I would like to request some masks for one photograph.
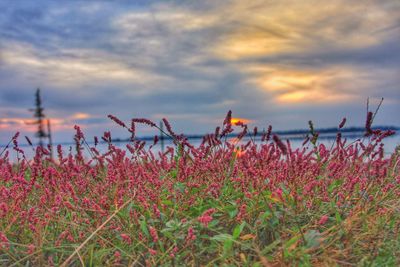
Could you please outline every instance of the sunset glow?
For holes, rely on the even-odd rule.
[[[128,123],[133,116],[146,117],[158,121],[167,115],[182,133],[206,133],[230,110],[246,119],[236,118],[246,123],[259,122],[265,125],[272,124],[279,129],[304,128],[304,121],[311,119],[319,122],[321,127],[335,126],[334,116],[349,116],[349,124],[358,125],[364,118],[366,98],[373,104],[384,96],[385,102],[375,123],[400,125],[400,117],[392,115],[400,113],[400,75],[400,29],[399,25],[400,3],[394,0],[372,1],[353,1],[335,0],[325,3],[315,0],[297,1],[293,0],[275,1],[254,0],[248,1],[99,1],[61,1],[39,0],[40,4],[31,4],[26,1],[4,1],[0,3],[3,12],[0,21],[0,114],[1,144],[18,129],[32,130],[24,121],[32,120],[32,113],[27,111],[34,103],[34,93],[37,87],[41,87],[46,117],[53,118],[55,140],[70,140],[74,125],[78,123],[93,136],[109,127],[108,113],[113,113]],[[124,135],[122,130],[115,135]]]
[[[235,125],[239,123],[247,124],[251,122],[251,120],[242,118],[232,118],[231,120],[231,124]]]
[[[89,114],[85,113],[76,113],[71,117],[74,119],[87,119],[91,117]]]

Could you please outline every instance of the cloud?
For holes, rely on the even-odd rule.
[[[81,112],[79,112],[72,115],[73,120],[74,119],[87,119],[91,117],[90,114],[85,113]]]
[[[363,120],[364,104],[367,97],[385,97],[382,123],[400,123],[392,114],[399,111],[400,94],[398,89],[400,65],[400,4],[394,0],[364,2],[337,0],[322,4],[317,0],[297,1],[293,0],[277,1],[258,0],[246,1],[131,1],[82,1],[76,2],[42,0],[40,5],[19,2],[0,3],[3,13],[0,19],[0,74],[1,118],[29,118],[28,108],[33,106],[33,93],[36,87],[41,87],[47,114],[54,118],[62,118],[68,125],[75,121],[85,124],[91,133],[110,126],[105,115],[112,113],[127,121],[133,116],[157,119],[162,115],[172,118],[180,131],[207,132],[223,118],[229,108],[239,117],[249,118],[255,123],[272,123],[281,128],[301,127],[302,123],[315,116],[328,126],[336,122],[336,117],[345,113],[354,116],[354,121]],[[88,114],[88,118],[78,118],[79,113]]]
[[[286,104],[307,103],[311,105],[325,104],[334,105],[338,103],[351,103],[355,101],[363,102],[369,96],[373,96],[377,97],[383,93],[388,97],[392,103],[400,103],[400,97],[397,86],[399,79],[396,71],[389,68],[377,69],[373,67],[341,64],[335,65],[331,64],[322,68],[310,67],[297,68],[277,65],[266,68],[261,65],[255,65],[247,68],[249,75],[255,78],[249,78],[249,82],[272,97],[280,104]],[[381,87],[382,91],[376,89]]]
[[[283,4],[263,5],[266,1],[238,2],[229,11],[233,14],[228,18],[235,27],[230,33],[222,37],[220,42],[212,48],[217,55],[231,61],[245,73],[249,74],[248,81],[263,90],[279,104],[308,103],[324,103],[349,102],[372,95],[383,94],[399,100],[398,79],[400,47],[396,44],[400,41],[400,32],[397,27],[390,26],[385,28],[385,25],[397,25],[400,18],[396,12],[400,10],[400,5],[388,1],[381,5],[377,2],[361,3],[349,6],[345,1],[333,1],[319,8],[311,8],[319,3],[312,1],[287,1]],[[392,35],[385,34],[381,29],[387,29]],[[236,21],[245,21],[245,23],[233,23]]]
[[[121,84],[126,83],[147,84],[154,83],[162,79],[161,77],[141,69],[135,69],[131,66],[126,66],[124,63],[113,60],[109,55],[100,51],[72,50],[61,51],[62,55],[55,57],[48,55],[40,55],[40,51],[28,45],[12,43],[2,47],[2,59],[3,63],[12,69],[16,69],[25,73],[30,76],[34,75],[37,78],[44,79],[48,86],[76,88],[97,82],[102,83],[106,82],[111,83],[113,82]],[[68,53],[74,54],[74,57],[66,56]]]

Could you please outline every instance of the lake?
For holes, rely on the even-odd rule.
[[[384,139],[384,146],[385,154],[389,155],[394,152],[395,148],[400,145],[400,134],[395,135]],[[297,135],[290,136],[279,136],[284,141],[289,139],[291,143],[292,149],[300,148],[304,140],[304,137]],[[336,140],[336,137],[333,135],[321,135],[318,140],[318,143],[325,144],[329,149]],[[28,159],[30,159],[33,157],[34,153],[31,147],[25,145],[21,145],[21,147],[25,152]],[[75,147],[73,143],[62,143],[64,153],[66,153],[70,150],[74,151],[74,147]],[[362,137],[362,135],[353,135],[342,137],[346,139],[348,144]],[[107,151],[108,147],[107,143],[101,143],[96,146],[98,150],[103,153]],[[189,139],[191,144],[196,147],[201,144],[202,139],[198,138],[194,139]],[[126,145],[130,142],[113,142],[115,146],[126,150]],[[160,142],[152,148],[153,153],[158,154],[162,149]],[[9,148],[10,154],[10,159],[14,162],[17,158],[16,152],[11,148]],[[165,148],[169,146],[174,146],[172,139],[165,139],[164,144]],[[244,137],[238,144],[238,145],[247,143],[250,139],[249,137]],[[257,136],[255,140],[256,144],[261,144],[261,137]],[[84,155],[90,158],[90,155],[85,146]],[[153,141],[147,141],[145,147],[149,148]],[[364,139],[364,143],[368,143],[368,139]],[[93,143],[89,143],[90,147],[95,145]],[[308,146],[311,147],[311,146],[308,142]],[[1,151],[4,149],[2,147]]]

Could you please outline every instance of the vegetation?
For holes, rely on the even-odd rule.
[[[37,89],[35,95],[35,108],[33,109],[29,109],[34,113],[33,115],[36,120],[32,123],[38,125],[38,129],[35,136],[39,138],[39,145],[43,147],[43,139],[47,137],[48,135],[45,131],[44,121],[45,119],[44,109],[42,106],[42,102],[40,94],[40,89]]]
[[[135,125],[140,123],[159,128],[155,123],[145,119],[133,119],[129,127],[114,116],[108,116],[131,133],[132,141],[124,150],[112,145],[110,132],[104,133],[102,140],[108,143],[108,151],[102,155],[97,149],[98,137],[93,147],[89,146],[80,128],[76,126],[76,151],[67,153],[58,145],[58,160],[50,158],[50,153],[45,147],[37,146],[35,158],[28,160],[18,145],[18,134],[11,140],[19,156],[16,163],[10,161],[7,149],[0,156],[0,265],[15,266],[40,266],[44,265],[67,266],[230,266],[396,266],[400,264],[400,174],[399,170],[400,150],[396,150],[389,156],[385,156],[382,140],[395,132],[390,130],[382,131],[371,128],[373,114],[368,112],[364,138],[349,144],[339,133],[346,120],[340,124],[335,144],[330,148],[318,143],[318,135],[310,121],[311,136],[305,140],[303,147],[295,149],[272,133],[271,126],[262,137],[262,144],[251,141],[257,133],[257,127],[252,132],[241,122],[232,125],[230,111],[221,128],[217,128],[214,134],[206,135],[200,147],[193,147],[184,137],[173,132],[167,120],[164,120],[167,135],[174,139],[176,145],[156,154],[153,150],[158,138],[150,148],[145,148],[144,142],[135,139]],[[240,130],[237,139],[230,141],[227,137],[235,127]],[[251,140],[245,144],[238,143],[246,134]],[[84,155],[85,150],[91,154],[87,159]]]
[[[43,140],[44,138],[48,138],[48,147],[50,152],[51,158],[53,154],[52,147],[52,143],[51,126],[50,119],[45,119],[46,117],[44,113],[44,109],[42,105],[42,101],[39,87],[36,91],[35,96],[35,108],[31,109],[28,110],[32,112],[33,112],[33,116],[36,120],[28,124],[33,124],[37,125],[38,128],[35,135],[39,140],[38,146],[43,146],[44,144]],[[32,142],[26,137],[27,140],[30,145],[32,145]],[[45,129],[45,122],[47,127],[47,132]]]

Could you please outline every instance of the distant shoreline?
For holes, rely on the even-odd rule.
[[[321,138],[328,137],[326,136],[333,133],[332,138],[336,138],[336,133],[341,132],[345,137],[354,136],[361,136],[365,131],[365,127],[351,127],[340,129],[332,127],[328,128],[315,129],[315,131],[319,133]],[[272,133],[282,136],[292,136],[295,138],[296,136],[303,135],[302,137],[310,133],[310,129],[294,129],[296,130],[276,131],[272,131]],[[379,129],[384,131],[389,130],[396,131],[396,135],[400,129],[400,127],[392,126],[378,126],[371,129],[375,130]],[[199,139],[203,138],[206,134],[195,134],[191,135],[184,135],[189,139]],[[154,136],[142,136],[135,139],[145,141],[149,140],[153,140]],[[128,138],[124,139],[116,138],[111,141],[116,142],[126,142],[131,140]],[[231,134],[227,137],[236,137],[238,134]],[[169,137],[164,135],[164,139],[172,139]],[[262,136],[262,131],[257,134],[257,136]]]
[[[320,134],[319,137],[321,139],[332,139],[336,138],[336,134],[340,131],[343,137],[350,138],[355,138],[362,137],[365,131],[365,127],[349,127],[340,129],[333,127],[327,128],[315,129],[316,132]],[[307,134],[310,134],[310,130],[306,129],[293,129],[295,130],[290,130],[272,131],[272,134],[276,134],[287,139],[296,140],[300,140],[305,138]],[[377,126],[371,128],[374,130],[380,129],[381,130],[392,130],[396,131],[395,135],[399,135],[400,127],[394,126]],[[183,135],[190,140],[202,139],[206,134],[194,134],[190,135]],[[131,142],[130,138],[115,138],[111,140],[114,143],[122,143]],[[152,136],[146,136],[136,137],[135,140],[146,141],[154,141],[154,135]],[[62,145],[73,145],[75,142],[56,142],[55,145],[61,144]],[[237,136],[237,132],[236,134],[231,134],[226,137],[233,138]],[[163,135],[164,140],[172,140],[170,137]],[[263,131],[259,131],[257,135],[259,137],[263,135]],[[22,143],[18,146],[25,147],[30,145]],[[88,144],[92,144],[95,142],[87,140]],[[99,140],[99,144],[107,143]],[[2,149],[7,145],[1,144]],[[249,133],[254,136],[250,131]]]
[[[340,131],[343,135],[343,137],[347,137],[351,138],[356,137],[361,137],[365,131],[365,127],[351,127],[339,129],[334,127],[327,128],[315,129],[316,132],[320,134],[319,138],[324,139],[329,139],[336,138],[336,134]],[[276,134],[280,136],[285,137],[290,136],[289,139],[303,139],[306,135],[310,133],[310,129],[293,129],[295,130],[276,131],[272,131],[272,134]],[[392,130],[396,131],[395,135],[397,135],[400,127],[394,126],[377,126],[371,128],[374,130],[380,129],[381,130]],[[201,139],[207,134],[197,135],[183,135],[189,139]],[[140,137],[137,137],[136,140],[146,141],[153,140],[155,136],[144,136]],[[128,142],[131,140],[128,138],[124,139],[116,138],[111,140],[114,142]],[[237,136],[237,134],[230,134],[227,138],[233,138]],[[164,135],[164,139],[169,140],[172,138]],[[262,132],[258,132],[257,136],[260,136],[264,133]]]

